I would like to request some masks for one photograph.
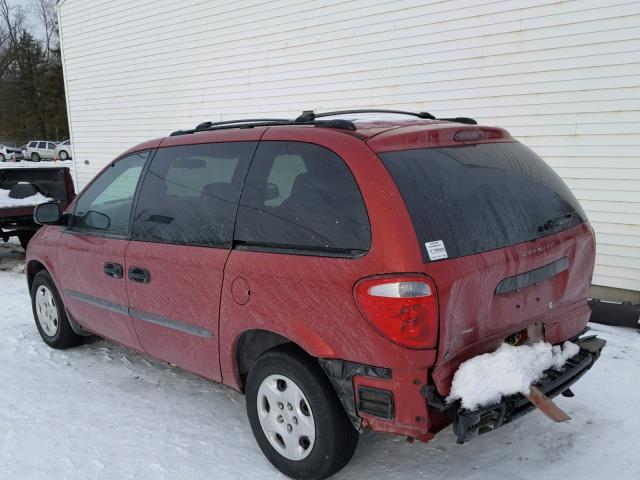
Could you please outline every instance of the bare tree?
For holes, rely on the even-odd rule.
[[[57,5],[57,0],[31,0],[33,9],[37,15],[41,26],[44,30],[43,40],[45,57],[48,63],[50,60],[51,50],[58,48],[58,42]]]
[[[24,11],[19,7],[13,7],[8,4],[7,0],[0,0],[0,78],[2,77],[14,58],[15,48],[19,40],[19,36],[24,24]]]

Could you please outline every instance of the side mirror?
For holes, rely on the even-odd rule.
[[[62,217],[59,204],[55,202],[48,202],[38,205],[35,209],[33,214],[33,218],[36,223],[42,225],[56,225],[60,223]]]
[[[267,183],[265,187],[264,200],[264,201],[268,201],[279,197],[280,195],[279,188],[277,184],[273,183]]]

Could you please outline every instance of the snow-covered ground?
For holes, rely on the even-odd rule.
[[[59,352],[48,348],[41,341],[34,326],[24,276],[18,272],[24,256],[16,244],[0,245],[0,323],[2,330],[0,352],[0,480],[75,479],[195,480],[204,478],[258,480],[284,478],[271,467],[254,442],[246,417],[242,395],[112,343],[95,338],[79,348]],[[576,398],[558,398],[559,405],[573,418],[568,423],[556,424],[537,412],[460,447],[449,428],[428,444],[409,444],[402,438],[370,433],[362,435],[354,460],[335,478],[344,479],[509,479],[513,480],[568,479],[640,479],[640,334],[633,330],[593,325],[593,330],[609,342],[599,363],[573,388]]]

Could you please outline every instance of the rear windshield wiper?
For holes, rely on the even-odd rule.
[[[550,230],[554,228],[564,224],[568,222],[575,216],[577,216],[577,211],[573,211],[558,217],[556,217],[546,221],[545,223],[537,227],[538,231],[542,232],[546,230]]]

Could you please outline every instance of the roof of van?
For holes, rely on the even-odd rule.
[[[346,129],[335,127],[330,124],[322,125],[297,124],[291,123],[279,125],[267,124],[241,124],[229,125],[222,128],[204,129],[197,131],[179,132],[170,136],[150,140],[133,147],[125,153],[161,147],[225,141],[258,141],[268,129],[316,129],[320,131],[332,131],[354,136],[368,144],[374,151],[378,152],[435,146],[457,145],[503,141],[514,141],[509,133],[502,128],[467,124],[444,120],[417,119],[399,120],[366,120],[354,118],[349,120],[354,128]]]

